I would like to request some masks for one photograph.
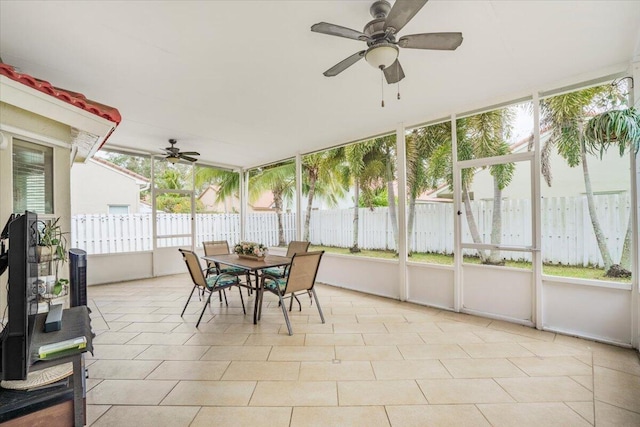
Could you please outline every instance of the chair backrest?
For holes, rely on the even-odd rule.
[[[203,242],[204,250],[206,256],[215,255],[230,254],[228,243],[225,239],[220,241],[207,241]]]
[[[203,273],[198,257],[195,253],[189,250],[183,249],[179,249],[187,266],[189,272],[195,285],[205,288],[206,286],[206,280]]]
[[[321,258],[325,251],[317,251],[315,252],[298,253],[293,256],[287,280],[287,284],[284,292],[285,294],[305,290],[309,290],[313,288],[315,281]]]
[[[310,243],[311,242],[305,241],[291,241],[288,246],[286,257],[292,258],[296,253],[306,253],[308,250]]]

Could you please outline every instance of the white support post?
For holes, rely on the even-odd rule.
[[[397,248],[399,259],[399,297],[401,301],[406,301],[409,297],[410,293],[409,286],[407,279],[407,258],[408,252],[407,237],[407,230],[406,199],[407,195],[406,182],[406,151],[405,130],[404,125],[401,121],[397,126],[396,131],[396,163],[398,194],[398,213],[397,217],[398,225],[398,248]]]
[[[631,206],[630,215],[632,215],[632,263],[631,267],[632,275],[632,299],[631,322],[631,333],[632,331],[631,343],[634,348],[640,349],[640,298],[639,279],[640,257],[639,250],[640,228],[638,223],[640,216],[639,210],[640,192],[639,184],[640,180],[640,163],[634,153],[633,149],[630,149],[631,195]],[[634,62],[632,65],[632,87],[630,91],[629,105],[634,106],[636,101],[640,100],[640,62]]]
[[[192,180],[192,190],[190,194],[191,212],[191,242],[192,240],[191,249],[194,252],[197,246],[196,239],[196,205],[195,200],[196,178],[196,166],[192,164],[191,166]]]
[[[462,186],[461,179],[461,172],[457,165],[458,161],[457,150],[456,115],[452,113],[451,118],[451,141],[452,145],[451,150],[453,169],[453,198],[454,204],[453,208],[454,216],[454,311],[459,312],[463,305],[463,277],[462,260],[463,262],[461,239],[461,216],[462,212],[461,201],[461,190]]]
[[[245,240],[246,230],[247,203],[248,187],[248,179],[247,172],[243,168],[238,171],[239,175],[239,183],[240,205],[240,241]]]
[[[156,208],[157,210],[156,199],[156,188],[155,165],[155,156],[152,155],[150,158],[151,166],[151,190],[152,212],[151,220],[152,222],[152,236],[151,240],[152,254],[152,277],[156,277],[156,265],[155,260],[157,248],[157,215]]]
[[[539,94],[534,92],[532,101],[533,105],[534,160],[531,169],[532,225],[532,232],[533,240],[532,244],[534,248],[532,252],[533,284],[532,312],[533,316],[532,320],[536,328],[540,330],[543,328],[544,313],[543,311],[542,262],[541,197],[541,158],[540,135],[540,111]]]
[[[302,216],[303,218],[302,209],[302,157],[300,153],[297,153],[295,158],[296,166],[296,232],[296,240],[301,241],[302,239]]]

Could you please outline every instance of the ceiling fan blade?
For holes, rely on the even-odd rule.
[[[418,13],[428,0],[396,0],[387,17],[386,18],[384,27],[385,31],[391,27],[394,31],[395,35]]]
[[[192,151],[188,152],[180,152],[181,155],[194,156],[194,155],[199,157],[200,153]]]
[[[392,65],[391,65],[383,70],[387,83],[390,84],[396,83],[402,80],[405,76],[402,67],[397,59]]]
[[[180,158],[190,162],[194,162],[198,160],[197,159],[193,157],[188,156],[181,154],[179,156]]]
[[[328,77],[336,76],[337,75],[349,67],[357,62],[364,57],[365,51],[363,50],[352,55],[343,60],[326,71],[323,74]]]
[[[356,40],[367,41],[371,39],[363,33],[355,30],[337,25],[324,22],[314,24],[311,28],[311,31],[324,34],[342,37]]]
[[[463,39],[462,33],[458,32],[442,32],[440,33],[428,33],[409,35],[401,37],[398,42],[398,45],[403,48],[442,50],[455,50],[462,43]]]

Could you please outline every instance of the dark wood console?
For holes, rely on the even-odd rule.
[[[44,333],[44,324],[46,317],[46,313],[37,315],[31,342],[31,364],[29,370],[34,371],[69,362],[73,362],[73,374],[69,377],[67,384],[29,391],[8,390],[0,388],[0,425],[8,427],[15,425],[45,425],[49,426],[60,425],[70,425],[69,418],[76,427],[85,425],[86,421],[85,383],[83,353],[87,351],[93,351],[92,342],[93,335],[90,324],[89,309],[85,306],[79,306],[64,310],[62,320],[62,329],[54,332]],[[82,336],[88,340],[85,348],[72,350],[57,355],[41,361],[38,353],[39,346],[62,341]],[[72,413],[68,412],[72,407]]]

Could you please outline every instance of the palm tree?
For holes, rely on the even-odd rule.
[[[429,166],[429,160],[438,148],[449,143],[450,145],[451,137],[450,122],[445,122],[416,129],[406,136],[407,180],[407,189],[409,202],[408,211],[408,217],[409,257],[413,249],[413,229],[415,225],[415,210],[417,197],[430,188],[428,164]]]
[[[339,170],[345,159],[344,148],[341,147],[321,152],[307,155],[302,158],[303,170],[303,186],[307,196],[307,205],[305,217],[303,240],[309,241],[310,223],[313,202],[315,197],[319,196],[328,201],[330,205],[335,205],[340,198],[344,196],[345,191],[348,187],[348,177]]]
[[[512,114],[508,109],[501,109],[479,114],[471,117],[459,119],[456,124],[456,130],[458,145],[458,160],[460,161],[504,155],[510,152],[509,146],[505,141],[509,133]],[[444,122],[439,129],[435,129],[439,135],[439,142],[434,147],[428,163],[427,178],[427,183],[434,188],[444,180],[453,190],[453,169],[451,151],[451,146],[446,136],[447,126]],[[502,191],[511,181],[515,168],[513,164],[490,165],[490,172],[494,181],[494,189],[491,243],[497,245],[501,243],[501,215]],[[462,199],[465,215],[471,236],[474,243],[483,243],[471,207],[470,191],[476,171],[470,167],[461,171],[461,181]],[[502,264],[499,251],[492,250],[488,257],[484,250],[477,250],[482,263],[495,264]]]
[[[259,170],[249,178],[250,194],[255,196],[261,194],[265,191],[271,191],[273,194],[273,200],[278,222],[278,246],[286,246],[287,243],[284,234],[283,217],[282,217],[285,200],[290,200],[294,197],[295,187],[295,162],[287,162],[263,168]]]
[[[345,157],[349,168],[349,172],[354,185],[354,207],[353,230],[353,246],[349,249],[353,253],[361,252],[358,246],[359,220],[359,209],[361,194],[360,196],[361,189],[364,202],[368,205],[374,194],[373,189],[378,188],[379,180],[385,169],[384,161],[379,156],[380,152],[375,149],[377,143],[373,140],[362,141],[345,147]]]
[[[552,177],[548,159],[553,146],[567,162],[570,167],[582,166],[588,210],[594,233],[604,265],[605,275],[608,275],[614,263],[607,245],[606,238],[599,221],[595,207],[594,196],[588,164],[588,153],[586,141],[590,141],[590,150],[598,149],[602,154],[612,144],[598,137],[596,127],[592,126],[591,133],[585,133],[585,126],[586,118],[611,107],[612,98],[615,106],[619,101],[619,94],[616,89],[609,86],[598,86],[560,95],[540,101],[542,117],[542,127],[550,130],[551,134],[542,150],[543,175],[547,184],[551,187]],[[620,154],[624,154],[627,144],[620,144]],[[630,248],[625,239],[625,246]]]

